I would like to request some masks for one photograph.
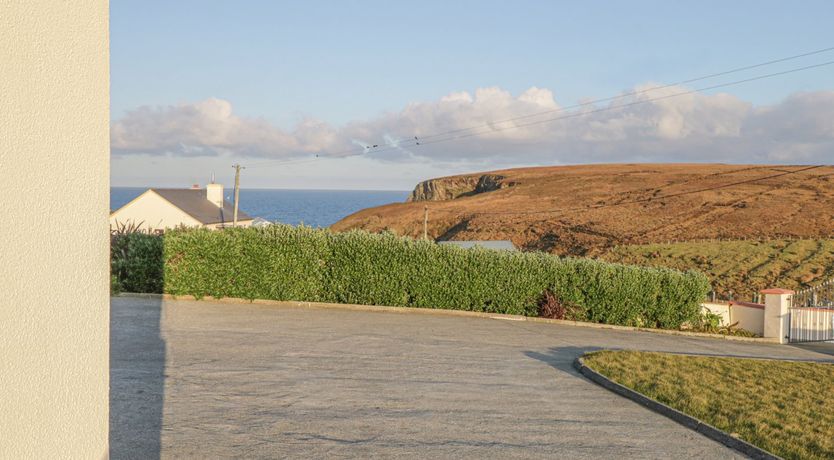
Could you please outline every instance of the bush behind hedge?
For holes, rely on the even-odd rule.
[[[163,291],[163,241],[160,236],[137,232],[115,234],[111,236],[111,293],[125,292],[156,293]]]
[[[175,230],[165,234],[163,259],[156,264],[164,269],[164,281],[122,284],[125,291],[136,285],[159,286],[159,292],[182,295],[327,302],[452,309],[536,316],[543,293],[549,290],[562,301],[581,306],[589,321],[612,324],[675,328],[698,317],[699,306],[709,289],[708,279],[700,273],[621,265],[588,259],[560,258],[546,254],[499,251],[478,248],[466,249],[387,234],[372,234],[360,231],[339,233],[302,227],[275,225],[261,228],[210,230]]]

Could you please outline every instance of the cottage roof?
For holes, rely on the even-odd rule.
[[[234,209],[232,204],[225,200],[222,209],[211,202],[207,200],[205,189],[184,189],[162,188],[152,188],[153,191],[187,214],[204,224],[229,223],[233,222],[233,217]],[[238,221],[245,221],[252,220],[252,217],[239,210],[238,213]]]

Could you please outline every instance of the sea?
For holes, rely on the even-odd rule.
[[[295,225],[303,224],[314,227],[327,227],[347,216],[362,209],[397,202],[404,202],[411,191],[372,191],[350,190],[304,190],[282,189],[240,189],[240,209],[253,217],[259,217],[269,221]],[[144,192],[148,188],[126,187],[111,187],[110,208],[116,210]],[[227,201],[233,201],[232,190],[226,189]]]

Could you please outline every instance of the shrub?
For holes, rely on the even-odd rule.
[[[163,292],[163,242],[161,237],[139,232],[130,232],[128,233],[114,233],[111,237],[111,279],[111,290],[131,292],[156,293]]]
[[[123,290],[121,286],[117,275],[113,274],[111,274],[110,281],[110,293],[111,295],[115,295],[120,294]]]
[[[339,233],[302,227],[275,225],[267,227],[218,231],[181,229],[168,232],[163,238],[147,235],[127,240],[127,255],[113,265],[124,291],[163,292],[178,295],[331,302],[452,309],[537,316],[540,312],[540,302],[547,291],[562,304],[571,306],[570,318],[596,322],[650,327],[675,328],[697,319],[701,302],[710,288],[707,279],[699,273],[621,265],[588,259],[560,258],[546,254],[497,251],[480,248],[466,249],[387,234],[372,234],[360,231]]]
[[[563,301],[560,299],[548,289],[543,294],[539,302],[538,316],[546,318],[564,320],[584,320],[587,316],[585,311],[581,306]]]
[[[752,332],[738,327],[738,322],[727,325],[722,325],[722,316],[718,314],[707,311],[702,311],[694,320],[683,325],[683,328],[698,332],[748,337],[754,337],[757,335]]]

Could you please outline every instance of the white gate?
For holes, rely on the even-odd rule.
[[[790,342],[830,341],[834,339],[834,308],[804,307],[790,309],[790,325],[789,338]]]
[[[816,287],[797,292],[793,297],[790,312],[790,319],[789,338],[790,342],[834,341],[834,278]]]

